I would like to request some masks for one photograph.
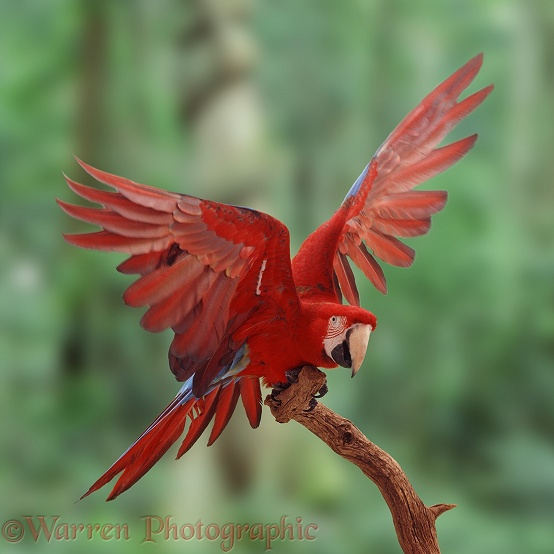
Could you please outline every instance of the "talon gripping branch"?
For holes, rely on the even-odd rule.
[[[453,127],[479,105],[492,90],[492,84],[458,102],[459,95],[473,81],[483,62],[479,54],[432,91],[391,133],[358,178],[333,216],[307,238],[291,262],[288,230],[281,222],[266,214],[138,184],[79,163],[95,179],[114,188],[115,192],[93,189],[67,179],[68,186],[80,196],[103,207],[98,209],[58,202],[69,215],[102,228],[99,232],[64,236],[68,242],[79,247],[121,252],[131,256],[118,267],[119,272],[141,276],[124,292],[124,301],[131,306],[149,306],[140,323],[146,330],[154,332],[170,328],[176,333],[169,349],[169,365],[177,380],[183,383],[175,398],[124,454],[88,489],[85,497],[121,474],[108,498],[113,499],[140,479],[184,432],[189,421],[177,458],[185,453],[214,419],[208,444],[212,444],[225,428],[240,398],[252,427],[258,427],[261,415],[260,380],[269,387],[286,381],[286,372],[307,365],[325,368],[348,367],[354,376],[362,364],[371,332],[376,328],[376,316],[361,307],[349,258],[381,292],[386,293],[386,280],[376,257],[394,266],[410,266],[415,252],[396,237],[414,237],[428,232],[431,215],[442,209],[448,196],[442,191],[413,191],[414,187],[453,165],[473,147],[477,134],[441,147],[437,147]]]

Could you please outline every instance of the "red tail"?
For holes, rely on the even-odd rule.
[[[259,379],[242,377],[217,386],[202,398],[193,397],[185,401],[183,400],[191,395],[189,391],[179,393],[166,408],[133,444],[89,489],[81,498],[82,499],[99,489],[112,480],[118,473],[122,473],[106,500],[112,500],[128,489],[150,470],[153,466],[169,448],[183,433],[187,419],[190,418],[191,423],[176,458],[181,457],[197,440],[215,415],[215,423],[209,441],[210,445],[216,440],[227,424],[241,395],[251,427],[258,427],[261,415],[261,395]]]

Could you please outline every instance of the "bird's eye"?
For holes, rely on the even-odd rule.
[[[346,327],[346,317],[342,316],[331,316],[328,321],[328,333],[334,336],[340,334]]]

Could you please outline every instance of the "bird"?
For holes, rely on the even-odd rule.
[[[130,256],[116,268],[123,274],[139,275],[122,294],[126,305],[147,308],[140,322],[146,331],[157,332],[170,328],[175,332],[167,354],[170,369],[181,386],[175,397],[133,444],[98,478],[81,498],[86,497],[119,476],[106,500],[112,500],[141,479],[184,433],[176,458],[188,451],[213,420],[207,445],[211,445],[225,428],[240,399],[252,429],[259,426],[262,411],[261,386],[285,388],[304,365],[330,369],[340,366],[350,369],[353,377],[361,367],[377,317],[361,306],[351,261],[355,264],[380,293],[387,293],[386,279],[379,260],[393,266],[408,267],[414,262],[415,251],[399,239],[427,234],[433,215],[444,208],[448,192],[437,190],[413,190],[418,185],[449,168],[467,154],[477,141],[477,133],[441,146],[442,141],[455,126],[478,107],[493,90],[492,84],[460,100],[460,95],[473,82],[483,63],[483,53],[476,55],[428,94],[398,125],[377,150],[330,219],[309,235],[291,260],[289,231],[282,222],[263,212],[155,188],[101,171],[77,159],[87,173],[113,190],[84,186],[64,175],[70,190],[97,207],[74,205],[58,199],[58,204],[69,216],[101,228],[97,231],[64,235],[65,241],[77,247],[122,253]]]

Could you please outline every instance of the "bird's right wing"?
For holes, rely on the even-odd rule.
[[[140,323],[146,330],[156,332],[171,327],[175,333],[169,354],[171,369],[180,382],[194,375],[193,393],[198,397],[203,396],[228,359],[241,344],[229,345],[230,336],[244,321],[252,310],[274,310],[285,303],[289,308],[297,304],[298,300],[291,272],[288,230],[282,223],[266,214],[249,209],[222,204],[139,184],[98,170],[79,162],[95,179],[114,188],[116,193],[87,187],[67,179],[70,188],[84,199],[101,204],[103,208],[76,206],[58,200],[62,209],[75,218],[100,226],[103,230],[91,233],[65,235],[66,240],[76,246],[127,253],[132,256],[117,267],[119,272],[141,275],[123,294],[128,306],[149,306]]]

